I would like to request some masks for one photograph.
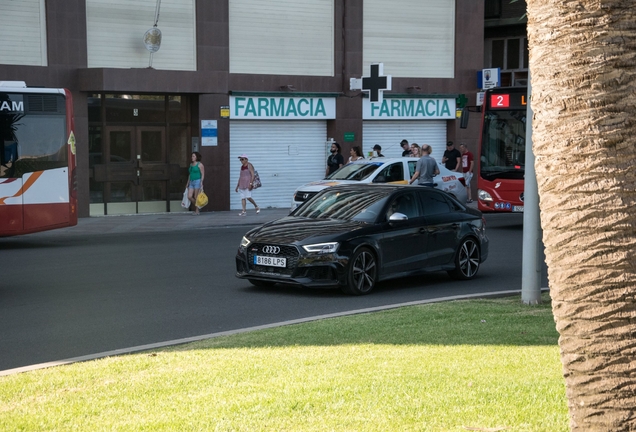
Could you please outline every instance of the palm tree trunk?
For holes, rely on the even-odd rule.
[[[528,32],[532,86],[533,136],[542,223],[553,308],[558,332],[572,431],[636,431],[636,0],[528,0]]]

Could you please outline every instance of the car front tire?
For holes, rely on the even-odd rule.
[[[462,280],[468,280],[474,278],[478,271],[480,266],[481,257],[480,256],[480,249],[475,239],[471,238],[467,238],[461,244],[457,251],[455,259],[455,269],[448,272],[451,277]]]
[[[378,275],[378,269],[377,260],[373,252],[368,248],[360,248],[352,256],[348,270],[347,279],[347,285],[342,287],[342,291],[348,294],[359,295],[369,294],[374,288],[376,284]]]

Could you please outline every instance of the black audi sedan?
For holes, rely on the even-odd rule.
[[[488,254],[488,239],[485,233],[485,222],[480,211],[465,206],[443,191],[421,186],[356,184],[331,187],[323,190],[289,215],[251,230],[242,238],[236,258],[237,277],[246,279],[255,286],[271,286],[277,283],[290,284],[306,287],[338,287],[345,293],[359,295],[371,293],[378,281],[436,271],[447,271],[452,278],[473,279]]]

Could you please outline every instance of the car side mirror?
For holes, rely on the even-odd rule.
[[[405,214],[397,212],[390,215],[389,220],[391,222],[404,221],[408,220],[408,218]]]

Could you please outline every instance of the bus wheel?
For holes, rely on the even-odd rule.
[[[480,265],[480,250],[478,245],[473,238],[466,238],[456,252],[455,263],[455,269],[448,272],[450,276],[456,279],[465,280],[472,279],[478,272]]]

